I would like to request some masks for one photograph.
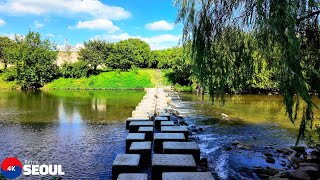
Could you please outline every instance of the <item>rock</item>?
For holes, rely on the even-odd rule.
[[[258,175],[263,175],[263,174],[265,175],[272,176],[280,172],[278,171],[280,170],[276,169],[270,167],[264,168],[259,167],[261,168],[257,167],[259,168],[254,168],[253,171],[255,173]]]
[[[301,171],[292,171],[290,175],[291,179],[304,180],[309,180],[311,179],[309,175],[305,172]]]
[[[308,156],[307,154],[307,160],[314,162],[320,162],[320,152],[316,151],[312,151]]]
[[[284,149],[276,149],[276,152],[280,153],[284,153],[285,152]]]
[[[274,177],[283,178],[290,178],[290,173],[287,171],[282,171],[284,172],[280,172],[275,175],[274,176]]]
[[[294,163],[301,163],[303,160],[297,157],[296,158],[297,152],[293,152],[292,154],[288,156],[288,160]]]
[[[200,162],[200,166],[202,166],[206,168],[208,167],[208,162],[207,158],[201,158]]]
[[[232,150],[232,147],[227,146],[223,148],[226,149],[224,150],[228,151]]]
[[[244,150],[248,150],[252,149],[252,146],[247,144],[241,143],[237,145],[238,148]]]
[[[272,157],[273,155],[274,154],[268,153],[264,153],[265,156]]]
[[[258,139],[255,137],[253,137],[253,139]]]
[[[305,167],[301,167],[296,171],[299,171],[307,173],[311,179],[316,179],[320,177],[319,169],[315,167],[311,166],[303,166]]]
[[[305,151],[305,147],[301,146],[291,146],[290,148],[294,150],[298,153],[303,154]]]
[[[236,140],[232,142],[232,145],[238,145],[240,142]]]
[[[264,174],[256,174],[262,179],[267,179],[271,176],[270,175]]]
[[[204,131],[203,128],[199,128],[197,129],[201,132]]]
[[[320,170],[320,166],[318,164],[314,163],[299,163],[300,167],[304,167],[309,166],[314,167],[319,170]]]
[[[274,159],[271,157],[267,156],[266,158],[266,162],[274,164],[275,163],[275,159]]]
[[[297,169],[301,166],[299,164],[295,163],[291,166],[295,169]]]
[[[285,167],[286,165],[286,163],[280,163],[281,166]]]

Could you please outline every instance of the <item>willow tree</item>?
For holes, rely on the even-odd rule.
[[[300,129],[297,144],[303,135],[307,126],[312,127],[314,105],[309,91],[316,91],[319,93],[320,88],[319,84],[320,54],[319,47],[320,41],[319,24],[320,4],[320,0],[176,0],[175,4],[178,8],[177,22],[180,22],[184,24],[182,41],[184,44],[192,42],[192,58],[194,61],[196,75],[203,86],[206,86],[212,99],[215,97],[223,98],[226,87],[239,89],[250,75],[250,69],[252,62],[250,59],[250,42],[246,41],[242,34],[235,34],[231,29],[237,29],[250,33],[254,36],[259,48],[263,50],[264,58],[267,58],[270,66],[274,66],[277,70],[274,75],[279,84],[279,89],[284,98],[284,102],[289,119],[294,123],[298,117],[300,98],[304,101],[306,105],[302,107]],[[229,83],[231,77],[236,75],[237,82],[239,69],[240,83]],[[228,67],[229,62],[233,59],[236,66]],[[226,57],[232,55],[231,59]],[[220,53],[222,49],[225,53]]]

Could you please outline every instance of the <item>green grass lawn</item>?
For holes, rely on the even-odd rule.
[[[116,71],[106,72],[101,73],[98,75],[93,75],[87,78],[74,79],[72,78],[60,78],[49,83],[42,88],[45,89],[139,89],[151,87],[155,87],[158,80],[157,75],[157,71],[153,69],[140,69],[142,70],[137,70],[125,72]]]

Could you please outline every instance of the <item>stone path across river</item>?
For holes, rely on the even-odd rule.
[[[126,154],[118,154],[113,163],[112,168],[112,179],[117,180],[123,179],[146,180],[148,179],[157,180],[163,179],[168,180],[177,180],[181,179],[196,180],[213,180],[214,178],[210,172],[200,172],[200,149],[197,143],[188,141],[189,132],[186,126],[180,126],[179,123],[173,121],[171,117],[174,117],[173,110],[170,106],[172,102],[169,96],[169,90],[165,90],[162,88],[150,88],[145,89],[147,93],[136,108],[132,113],[132,117],[127,118],[126,127],[129,131],[126,141]]]

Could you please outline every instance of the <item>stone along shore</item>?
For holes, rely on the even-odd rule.
[[[169,107],[171,99],[163,88],[148,88],[143,99],[132,113],[132,117],[128,118],[126,122],[126,128],[129,132],[126,138],[126,154],[118,154],[115,159],[112,166],[112,179],[125,180],[146,180],[150,179],[157,180],[180,180],[184,179],[193,180],[213,180],[214,178],[210,172],[202,172],[198,171],[200,166],[200,149],[197,143],[188,140],[189,132],[187,126],[180,126],[177,122],[173,120],[174,116],[172,113],[173,109]]]

